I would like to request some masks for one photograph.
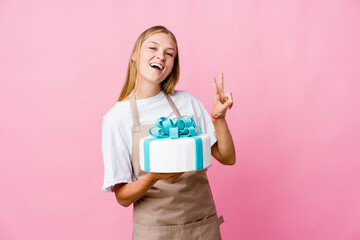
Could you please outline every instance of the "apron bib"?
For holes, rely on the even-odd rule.
[[[162,239],[171,240],[193,240],[197,239],[216,240],[221,240],[219,225],[223,222],[223,217],[218,218],[215,205],[205,170],[186,172],[174,183],[167,180],[160,180],[143,195],[138,201],[134,202],[133,221],[133,240],[158,240]],[[133,170],[137,180],[148,173],[140,170],[139,155],[139,140],[149,135],[149,128],[155,125],[140,125],[135,97],[133,95],[129,100],[133,121],[132,163]],[[164,93],[172,109],[177,117],[182,117],[169,95]]]

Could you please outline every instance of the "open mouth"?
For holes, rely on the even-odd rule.
[[[164,68],[160,65],[155,63],[151,63],[150,66],[151,67],[155,69],[156,69],[156,70],[161,72],[163,69]]]

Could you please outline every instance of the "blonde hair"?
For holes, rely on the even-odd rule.
[[[176,50],[173,67],[170,73],[161,83],[161,88],[164,92],[168,94],[172,94],[177,83],[179,78],[180,73],[178,47],[176,39],[172,32],[163,26],[159,25],[158,26],[154,26],[146,30],[139,36],[134,45],[130,55],[126,77],[125,81],[120,94],[118,101],[121,101],[130,95],[130,94],[134,89],[136,90],[138,83],[136,82],[138,73],[139,65],[139,61],[133,61],[132,58],[133,55],[136,54],[136,59],[139,59],[141,46],[146,39],[155,34],[160,33],[165,33],[169,35],[174,41],[176,46]]]

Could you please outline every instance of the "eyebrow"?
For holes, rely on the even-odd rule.
[[[158,45],[161,45],[159,43],[152,41],[148,42],[150,43],[154,43]],[[171,49],[175,51],[175,49],[173,48],[168,48],[166,49]]]

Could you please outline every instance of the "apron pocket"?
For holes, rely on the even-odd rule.
[[[143,225],[138,223],[134,223],[133,236],[133,240],[166,240],[205,240],[221,240],[221,236],[219,226],[223,221],[222,215],[219,219],[217,215],[214,215],[210,217],[196,222],[181,225],[159,226],[155,226]]]

